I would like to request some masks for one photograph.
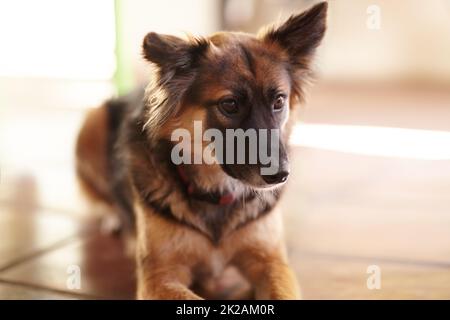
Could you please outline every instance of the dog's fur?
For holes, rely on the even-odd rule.
[[[267,29],[256,36],[240,33],[223,32],[204,38],[181,39],[173,36],[150,33],[144,38],[143,55],[156,69],[148,88],[107,102],[101,107],[90,112],[79,135],[77,146],[77,172],[82,185],[92,199],[104,202],[120,215],[124,232],[136,235],[137,297],[143,299],[201,299],[191,288],[194,283],[202,283],[206,277],[217,277],[227,265],[235,265],[253,287],[256,298],[279,299],[294,299],[299,297],[297,282],[288,264],[282,233],[281,217],[276,205],[283,187],[281,183],[275,186],[267,184],[258,172],[260,165],[235,165],[201,164],[185,165],[183,169],[189,183],[203,194],[214,195],[232,191],[237,200],[224,206],[186,192],[185,183],[171,160],[171,132],[178,127],[193,131],[193,120],[201,120],[205,128],[217,128],[222,131],[228,128],[281,129],[280,154],[283,170],[288,171],[287,142],[296,107],[302,101],[305,82],[309,77],[312,57],[325,32],[327,3],[320,3],[304,13],[292,17],[279,27]],[[237,120],[225,117],[218,109],[218,101],[225,95],[234,95],[246,114]],[[273,90],[282,90],[286,95],[286,108],[281,112],[273,113]]]

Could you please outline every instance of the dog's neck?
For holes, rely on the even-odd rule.
[[[186,183],[182,179],[176,167],[170,160],[170,145],[167,141],[152,145],[147,145],[148,140],[142,135],[135,145],[135,156],[140,155],[140,160],[135,162],[143,164],[133,177],[134,184],[143,202],[157,214],[199,231],[216,244],[227,234],[268,213],[277,203],[282,190],[257,191],[247,187],[241,182],[229,176],[219,167],[192,164],[184,166],[188,178],[186,182],[191,183],[203,193],[219,193],[219,203],[222,195],[232,192],[236,200],[226,205],[222,205],[197,198],[198,194],[189,194],[186,190]],[[149,148],[143,148],[146,144]]]
[[[194,182],[188,174],[185,168],[181,165],[177,165],[176,168],[178,175],[180,181],[184,188],[186,195],[191,198],[198,201],[202,201],[221,206],[228,206],[233,204],[239,201],[241,195],[234,191],[218,191],[210,190],[206,191],[199,188]],[[252,195],[245,195],[247,201],[251,199],[255,196],[251,194]]]

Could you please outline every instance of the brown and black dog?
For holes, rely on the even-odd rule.
[[[270,299],[299,299],[297,281],[288,263],[283,237],[281,215],[276,206],[289,172],[287,143],[296,108],[303,98],[305,85],[310,76],[312,58],[325,33],[327,3],[320,3],[303,13],[293,16],[280,26],[266,29],[257,36],[242,33],[222,32],[206,38],[190,38],[186,40],[173,36],[150,33],[144,38],[143,55],[155,68],[151,81],[147,88],[108,102],[90,112],[78,137],[77,150],[77,172],[82,185],[92,199],[105,203],[121,217],[123,231],[136,237],[137,285],[137,297],[143,299],[202,299],[191,288],[194,283],[202,283],[206,278],[219,276],[227,266],[235,266],[252,286],[255,298]],[[227,129],[280,129],[278,170],[275,174],[261,175],[260,170],[261,164],[191,164],[175,165],[170,157],[174,146],[171,136],[175,129],[184,128],[194,135],[194,121],[201,121],[202,129],[214,128],[222,132]]]

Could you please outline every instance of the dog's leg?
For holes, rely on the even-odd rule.
[[[300,299],[300,291],[296,277],[281,251],[279,253],[271,254],[260,252],[248,252],[244,255],[241,256],[237,262],[238,266],[244,275],[247,277],[254,287],[256,299],[285,299],[289,300]]]
[[[192,283],[192,272],[189,263],[181,258],[179,245],[184,243],[183,239],[179,241],[172,239],[177,237],[177,226],[153,214],[148,208],[144,208],[137,202],[135,208],[137,220],[136,226],[137,230],[136,254],[137,272],[137,299],[203,299],[188,288]]]
[[[176,300],[198,300],[203,299],[187,288],[190,282],[190,272],[184,267],[168,267],[164,268],[160,267],[156,269],[154,265],[147,265],[144,258],[138,266],[137,297],[139,299],[154,299],[161,300],[165,299]]]

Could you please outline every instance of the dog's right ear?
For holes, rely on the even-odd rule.
[[[155,64],[162,69],[187,69],[194,66],[198,60],[199,56],[205,52],[208,46],[208,42],[204,39],[200,38],[192,38],[187,41],[172,35],[166,35],[150,32],[145,37],[143,43],[143,55],[145,59]]]

